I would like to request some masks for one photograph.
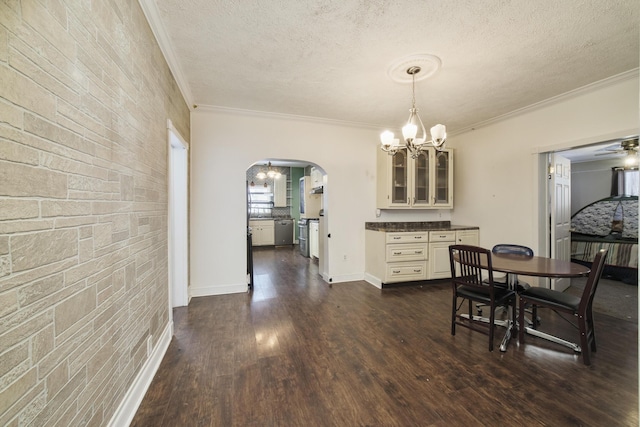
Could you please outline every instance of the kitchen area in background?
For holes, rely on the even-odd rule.
[[[325,172],[317,166],[298,162],[268,161],[251,166],[246,173],[247,211],[247,245],[248,269],[251,270],[251,249],[257,247],[292,247],[297,245],[300,255],[312,259],[319,259],[319,221],[322,211],[323,177]]]

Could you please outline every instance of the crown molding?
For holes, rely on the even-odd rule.
[[[546,107],[565,101],[578,96],[583,95],[596,90],[608,87],[627,80],[638,79],[640,74],[640,69],[636,68],[595,82],[570,91],[524,107],[463,128],[450,132],[450,135],[457,135],[461,134],[502,121]]]
[[[161,19],[159,10],[154,0],[137,0],[145,16],[168,65],[187,105],[192,110],[193,101],[193,97],[179,61],[174,51],[172,44]]]
[[[205,105],[199,104],[194,106],[193,112],[200,111],[212,113],[228,114],[255,117],[293,121],[300,121],[324,124],[380,130],[380,125],[368,123],[347,121],[310,116],[295,115],[286,113],[260,111],[210,105]]]

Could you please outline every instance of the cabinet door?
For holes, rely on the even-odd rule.
[[[453,244],[453,242],[439,242],[437,243],[430,243],[429,248],[430,252],[429,257],[429,279],[447,278],[451,277],[451,273],[449,257],[449,245]]]
[[[377,207],[383,209],[428,209],[453,208],[453,149],[438,151],[433,148],[428,148],[413,159],[406,149],[400,149],[395,155],[391,156],[379,149],[377,157]]]
[[[456,232],[456,244],[472,245],[475,246],[479,245],[479,234],[478,230],[460,230]]]
[[[275,236],[274,232],[275,232],[274,221],[264,221],[264,223],[261,227],[261,231],[262,243],[264,245],[275,245]]]
[[[433,162],[433,206],[440,208],[453,206],[453,183],[452,154],[452,150],[434,151]]]
[[[310,256],[317,258],[319,258],[319,223],[315,221],[311,221],[309,224],[309,246]]]
[[[252,230],[252,246],[275,245],[275,238],[274,233],[275,229],[273,221],[268,221],[261,220],[259,221],[250,221],[249,224]]]
[[[286,175],[280,175],[278,178],[274,179],[273,189],[274,191],[274,207],[287,207],[287,179]]]
[[[391,205],[402,205],[406,206],[409,202],[409,159],[407,150],[399,150],[395,155],[391,156]]]
[[[249,227],[251,228],[252,238],[252,246],[257,246],[261,245],[261,237],[260,233],[259,222],[255,221],[249,221]]]
[[[413,166],[413,186],[412,188],[413,192],[412,207],[427,207],[431,203],[430,180],[429,178],[430,174],[432,152],[430,149],[429,151],[421,152],[416,159],[412,160]]]

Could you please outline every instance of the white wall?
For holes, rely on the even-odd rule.
[[[195,296],[246,291],[246,216],[245,171],[252,163],[265,159],[303,160],[318,164],[327,174],[325,213],[331,238],[327,241],[329,250],[328,275],[334,282],[361,280],[364,276],[364,223],[368,221],[401,220],[425,221],[450,218],[449,211],[444,211],[441,219],[438,211],[426,213],[385,213],[377,219],[375,215],[375,189],[376,151],[379,144],[379,130],[362,128],[327,122],[307,121],[291,117],[230,113],[222,111],[199,109],[192,112],[191,171],[191,294]]]
[[[449,145],[456,148],[455,181],[455,206],[452,221],[458,224],[474,224],[480,226],[480,244],[486,248],[503,241],[529,245],[539,252],[544,243],[539,236],[539,212],[543,204],[539,202],[539,179],[543,179],[537,171],[539,152],[559,150],[627,135],[631,132],[638,133],[638,76],[636,72],[628,78],[616,80],[607,85],[599,85],[586,92],[577,93],[573,96],[456,136],[449,141]]]
[[[572,171],[571,176],[572,180],[571,211],[572,215],[587,205],[603,198],[611,196],[612,174],[612,167],[624,167],[624,156],[619,158],[577,163],[572,163]]]
[[[380,218],[375,217],[375,160],[379,138],[379,130],[273,115],[245,114],[213,110],[198,109],[192,113],[191,226],[191,294],[195,296],[246,291],[246,228],[245,170],[254,162],[265,159],[305,160],[319,165],[327,172],[326,205],[329,239],[328,275],[336,282],[362,279],[364,275],[364,223],[368,221],[422,221],[449,220],[456,224],[480,226],[480,245],[488,247],[500,242],[513,242],[529,245],[539,252],[539,193],[538,152],[564,149],[626,135],[638,128],[638,73],[629,77],[583,91],[565,99],[450,138],[447,146],[455,148],[454,211],[384,212]]]

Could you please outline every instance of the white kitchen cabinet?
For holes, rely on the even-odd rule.
[[[310,256],[319,259],[319,221],[309,221],[309,246]]]
[[[370,230],[366,230],[365,235],[366,241],[365,270],[369,281],[380,287],[386,284],[427,279],[428,235],[427,231],[411,232],[389,232]]]
[[[468,230],[446,231],[431,231],[429,235],[429,258],[430,262],[429,269],[430,274],[428,279],[438,279],[451,277],[451,272],[449,256],[449,246],[455,244],[464,244],[477,246],[479,243],[479,230],[475,229]]]
[[[385,224],[367,223],[365,231],[365,280],[381,288],[386,284],[402,282],[450,278],[449,246],[457,243],[462,244],[478,245],[479,237],[479,229],[471,227],[457,230],[457,226],[444,226],[442,230],[430,230],[421,223],[406,223],[406,227]]]
[[[283,174],[278,177],[274,179],[273,187],[274,197],[273,202],[274,200],[274,207],[287,207],[287,176]]]
[[[259,246],[274,245],[275,241],[274,230],[275,232],[274,220],[250,220],[249,225],[252,230],[252,246]]]
[[[447,149],[439,152],[432,147],[418,154],[416,159],[412,158],[406,149],[400,149],[395,155],[391,156],[380,149],[377,153],[377,207],[381,209],[437,209],[453,207],[453,149]]]
[[[322,187],[323,185],[323,174],[318,168],[314,167],[312,167],[310,171],[311,184],[312,188]]]
[[[479,229],[471,229],[469,230],[456,230],[456,244],[460,244],[478,246],[479,244]]]
[[[429,242],[430,274],[429,279],[437,279],[450,277],[449,246],[455,244],[456,236],[456,232],[452,230],[448,231],[431,231],[429,234]]]

